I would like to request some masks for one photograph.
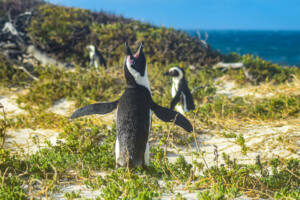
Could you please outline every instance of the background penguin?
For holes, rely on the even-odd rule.
[[[86,47],[89,51],[90,62],[90,66],[96,67],[95,68],[95,69],[99,70],[99,66],[104,66],[105,70],[106,68],[106,62],[102,55],[97,49],[94,45],[89,45]]]
[[[133,56],[127,42],[126,45],[126,55],[124,65],[124,72],[126,80],[126,88],[120,99],[113,102],[92,104],[79,109],[72,114],[71,119],[86,115],[97,114],[105,114],[110,112],[117,108],[117,136],[115,150],[116,148],[116,162],[117,166],[125,166],[134,167],[149,164],[149,149],[148,138],[151,126],[152,112],[154,112],[159,119],[168,122],[174,121],[175,124],[181,126],[187,131],[191,132],[193,128],[189,121],[182,115],[175,111],[157,105],[152,99],[148,78],[146,60],[143,51],[143,44],[142,42],[136,54]]]
[[[170,70],[162,75],[167,76],[171,76],[172,78],[172,98],[173,98],[169,107],[173,110],[175,106],[176,105],[176,110],[182,114],[184,114],[184,112],[187,112],[195,109],[195,107],[192,95],[188,87],[187,81],[186,81],[185,77],[185,73],[183,69],[179,67],[175,67],[168,69]],[[180,101],[181,105],[177,105],[176,104]]]

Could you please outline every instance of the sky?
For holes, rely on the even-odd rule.
[[[62,5],[87,9],[94,11],[107,11],[114,14],[139,20],[160,26],[161,25],[178,29],[194,29],[217,30],[300,30],[300,0],[47,0],[48,2]]]

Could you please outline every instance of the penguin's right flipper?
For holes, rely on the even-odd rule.
[[[71,115],[70,119],[72,119],[87,115],[98,114],[106,114],[111,112],[117,107],[118,103],[119,100],[113,102],[101,103],[91,104],[78,109]]]
[[[193,128],[190,122],[181,114],[173,110],[171,110],[167,108],[162,107],[158,105],[154,102],[152,102],[151,107],[151,109],[160,120],[167,122],[173,122],[177,125],[181,127],[187,131],[190,132],[194,131],[193,130]],[[175,119],[175,123],[174,121]]]

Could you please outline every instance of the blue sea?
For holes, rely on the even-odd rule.
[[[296,66],[300,67],[300,31],[236,31],[214,30],[208,30],[210,31],[200,31],[201,35],[201,39],[205,39],[205,32],[208,34],[207,43],[214,49],[218,50],[222,53],[236,52],[242,55],[245,54],[252,54],[260,57],[266,60],[283,65]],[[193,36],[197,36],[196,31],[186,31]]]

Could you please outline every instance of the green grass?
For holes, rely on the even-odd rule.
[[[120,84],[117,78],[112,76],[109,76],[103,72],[89,71],[85,71],[80,69],[75,72],[64,72],[60,70],[53,67],[49,67],[40,69],[39,74],[39,80],[32,85],[26,95],[20,95],[18,99],[18,103],[24,105],[23,108],[27,110],[31,110],[34,108],[44,110],[52,106],[54,102],[62,98],[66,98],[70,100],[74,100],[77,107],[85,105],[90,103],[93,101],[105,101],[112,100],[118,97],[122,91],[123,85],[124,84]]]
[[[256,80],[253,84],[258,84],[264,82],[269,82],[271,81],[276,84],[282,83],[288,81],[292,81],[294,76],[300,76],[300,69],[296,67],[283,67],[277,64],[274,64],[270,62],[254,56],[250,54],[241,56],[235,53],[231,53],[224,57],[224,62],[241,62],[244,64],[248,71]],[[242,71],[242,69],[238,70],[230,70],[227,72],[232,78],[236,80],[241,84],[249,82]]]
[[[0,54],[0,85],[6,87],[24,87],[29,84],[31,83],[31,81],[29,77],[20,70],[18,70],[13,67],[15,65],[11,62],[5,57]]]
[[[288,95],[281,95],[281,96],[264,99],[242,98],[241,97],[229,98],[225,96],[216,96],[213,102],[209,103],[199,106],[195,112],[199,119],[204,122],[208,123],[212,120],[217,119],[241,119],[248,118],[264,120],[273,119],[285,119],[289,117],[295,117],[299,116],[300,106],[300,96],[292,96]]]
[[[22,186],[22,180],[16,176],[7,177],[3,176],[0,176],[1,180],[0,191],[0,199],[4,199],[11,200],[16,199],[25,200],[29,197],[28,196],[23,190],[21,186]]]

